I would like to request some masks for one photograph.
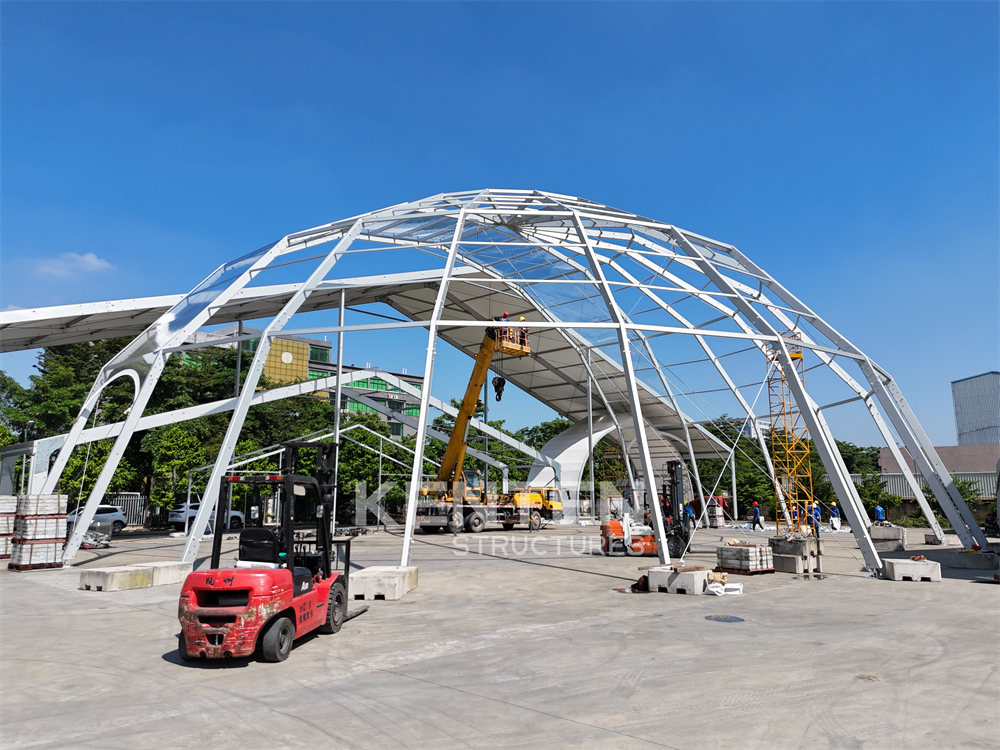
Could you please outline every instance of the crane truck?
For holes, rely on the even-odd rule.
[[[470,422],[474,414],[494,356],[498,353],[519,358],[530,354],[526,330],[501,325],[487,327],[440,466],[434,481],[425,483],[421,488],[417,509],[416,523],[424,533],[445,530],[455,533],[462,531],[480,532],[490,523],[498,523],[508,530],[518,523],[527,523],[530,529],[540,529],[543,519],[556,520],[562,517],[562,505],[557,492],[525,489],[506,494],[488,494],[477,475],[467,476],[463,468],[466,453]],[[495,387],[502,389],[502,380]]]

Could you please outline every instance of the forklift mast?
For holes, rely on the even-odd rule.
[[[438,482],[447,482],[451,487],[463,480],[463,467],[467,446],[468,433],[470,421],[476,410],[480,394],[487,377],[494,355],[498,352],[516,357],[524,356],[530,353],[526,337],[517,337],[513,327],[487,327],[463,398],[456,418],[454,426],[436,477]]]
[[[286,559],[286,565],[293,568],[305,562],[297,559],[295,535],[295,497],[305,488],[312,487],[315,492],[316,504],[315,511],[316,537],[315,547],[321,573],[325,577],[330,577],[332,570],[332,545],[331,528],[335,450],[335,444],[290,441],[282,444],[285,449],[279,473],[261,479],[266,483],[280,483],[282,488],[281,512],[277,531],[279,538],[280,555]],[[316,450],[315,477],[298,473],[301,449]],[[213,541],[211,568],[220,567],[222,534],[221,528],[216,530]],[[219,508],[225,508],[229,481],[243,481],[240,477],[224,477],[221,484]],[[260,482],[253,482],[255,503],[260,501]],[[262,512],[255,526],[262,526]]]
[[[661,505],[666,515],[672,517],[675,523],[684,518],[683,497],[683,463],[679,461],[668,461],[667,466],[668,476],[662,487],[662,493],[663,501]]]

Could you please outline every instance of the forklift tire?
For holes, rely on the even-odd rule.
[[[685,544],[683,540],[680,537],[673,535],[667,537],[667,545],[669,554],[672,559],[678,559],[683,556]]]
[[[469,515],[466,520],[467,530],[473,533],[478,533],[483,531],[485,527],[485,518],[479,513],[474,512]]]
[[[542,525],[542,519],[540,513],[537,511],[532,511],[529,517],[529,530],[539,530]]]
[[[189,653],[186,647],[186,642],[183,632],[178,637],[178,654],[181,660],[187,662],[195,661],[195,657]]]
[[[319,632],[325,634],[332,634],[336,633],[340,630],[345,618],[347,604],[346,601],[346,594],[343,583],[338,580],[333,583],[330,590],[327,614],[325,623],[318,628]]]
[[[455,534],[461,533],[463,529],[463,521],[462,514],[458,512],[452,512],[448,517],[447,529],[450,533]]]
[[[291,619],[282,615],[272,622],[263,635],[261,647],[261,652],[265,661],[272,662],[284,661],[290,653],[295,635],[295,626]]]

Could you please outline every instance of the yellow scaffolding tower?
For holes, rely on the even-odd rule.
[[[813,495],[808,430],[789,387],[785,371],[778,356],[781,347],[770,343],[767,348],[771,451],[776,483],[781,491],[781,497],[776,490],[776,525],[778,534],[796,531],[805,534],[811,533],[808,515],[813,504]],[[787,345],[792,364],[801,383],[805,381],[802,346]],[[801,338],[797,333],[786,332],[781,335],[787,340]],[[787,515],[781,508],[782,495]]]

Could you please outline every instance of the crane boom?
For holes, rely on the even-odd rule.
[[[479,395],[485,382],[493,358],[496,352],[519,357],[530,353],[526,335],[515,336],[512,328],[507,327],[491,328],[486,329],[470,378],[455,421],[454,427],[437,474],[437,480],[454,484],[463,480],[462,469],[466,452],[469,423],[476,409]]]

